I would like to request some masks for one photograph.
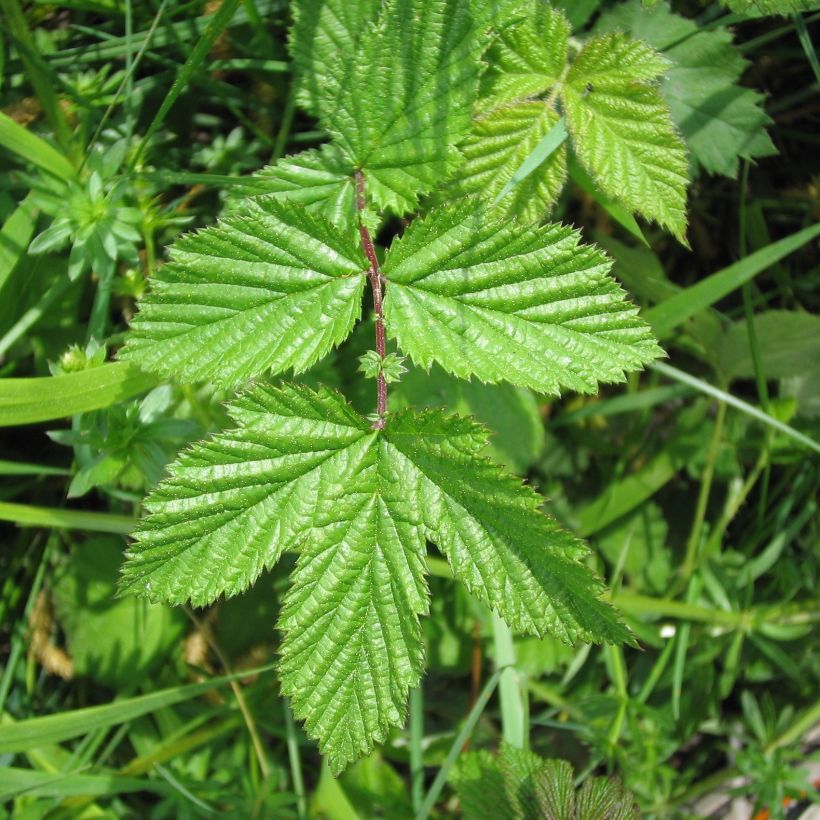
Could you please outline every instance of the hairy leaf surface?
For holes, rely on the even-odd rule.
[[[670,229],[678,238],[683,239],[686,227],[686,190],[688,182],[688,165],[684,144],[674,128],[669,111],[654,80],[666,70],[667,62],[656,51],[644,43],[615,33],[594,38],[585,45],[568,74],[562,96],[568,126],[577,155],[607,195],[620,200],[632,210]]]
[[[123,571],[122,589],[156,600],[202,604],[243,590],[286,549],[300,552],[291,590],[281,613],[283,690],[292,698],[294,709],[337,771],[384,739],[389,727],[403,723],[408,688],[418,682],[423,662],[419,617],[428,610],[424,569],[426,539],[435,542],[449,559],[455,575],[514,627],[539,635],[549,632],[564,640],[624,641],[630,636],[601,598],[602,585],[582,564],[587,548],[540,511],[538,495],[479,455],[487,433],[474,422],[437,411],[403,411],[391,417],[385,431],[375,431],[334,392],[294,386],[256,387],[230,408],[237,426],[189,449],[169,469],[169,475],[150,496]]]
[[[149,292],[141,301],[121,356],[148,371],[189,382],[207,379],[226,385],[237,385],[259,374],[305,370],[346,337],[359,316],[367,264],[355,238],[340,233],[323,220],[306,212],[301,206],[267,197],[255,199],[211,228],[182,238],[173,246],[172,261],[158,269]]]
[[[407,0],[387,0],[378,21],[366,28],[355,51],[342,56],[334,68],[335,78],[327,87],[324,123],[350,162],[367,173],[369,194],[379,206],[403,213],[415,207],[420,194],[430,190],[453,170],[461,158],[454,145],[468,130],[477,83],[483,39],[477,35],[467,3],[462,0],[434,0],[421,4]]]
[[[385,304],[388,331],[419,366],[428,367],[435,361],[455,375],[491,382],[506,381],[552,394],[568,387],[580,392],[595,392],[598,382],[622,382],[624,370],[637,368],[661,354],[647,327],[608,272],[612,263],[600,252],[579,242],[579,233],[561,225],[530,227],[488,219],[483,208],[474,206],[433,211],[424,221],[417,220],[388,252],[383,269],[388,281]]]
[[[660,88],[670,107],[672,115],[695,158],[705,170],[734,178],[738,172],[740,159],[772,155],[777,152],[764,128],[772,122],[761,106],[763,95],[737,84],[748,63],[733,46],[731,32],[724,28],[702,30],[693,22],[671,12],[668,3],[658,3],[649,10],[638,0],[631,0],[607,12],[597,26],[602,31],[621,29],[659,49],[671,63]]]

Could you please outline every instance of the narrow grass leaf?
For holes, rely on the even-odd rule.
[[[820,224],[807,227],[750,254],[743,259],[683,290],[647,311],[644,315],[660,338],[664,338],[689,318],[712,305],[779,261],[820,236]]]
[[[0,379],[0,426],[14,426],[58,419],[111,406],[141,393],[156,385],[158,379],[140,371],[132,365],[123,363],[107,363],[99,367],[73,373],[45,377]]]
[[[0,729],[0,754],[24,752],[77,737],[99,729],[118,725],[164,708],[192,699],[236,680],[270,672],[275,668],[275,663],[257,668],[215,678],[199,683],[173,687],[145,695],[119,700],[103,705],[84,708],[12,723],[4,723]]]

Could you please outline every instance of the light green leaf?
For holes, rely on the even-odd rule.
[[[338,93],[337,78],[334,68],[342,55],[356,53],[359,38],[368,23],[374,20],[380,6],[380,0],[292,0],[293,25],[290,31],[289,47],[295,64],[296,100],[308,111],[317,117],[323,112],[323,101],[333,98],[328,92],[330,86]]]
[[[138,528],[123,571],[122,589],[153,599],[203,604],[246,587],[285,550],[300,551],[292,587],[281,614],[283,690],[336,771],[373,748],[391,727],[403,723],[408,688],[418,682],[423,665],[419,616],[428,610],[424,544],[430,539],[447,554],[456,576],[515,627],[541,635],[548,631],[564,640],[624,641],[630,637],[601,598],[602,585],[583,565],[586,547],[539,510],[540,497],[479,455],[488,437],[474,422],[433,412],[404,411],[390,418],[384,431],[375,431],[334,392],[294,386],[257,387],[230,408],[238,427],[184,452],[146,503],[148,514]]]
[[[456,578],[464,582],[470,591],[501,615],[512,628],[537,635],[549,633],[569,643],[578,639],[614,642],[629,640],[628,631],[614,619],[612,611],[599,599],[603,587],[582,563],[588,552],[584,544],[539,510],[541,499],[535,492],[479,454],[487,442],[486,431],[470,419],[446,416],[432,409],[424,413],[404,412],[392,418],[385,436],[398,467],[408,487],[404,491],[416,500],[427,535],[447,557]]]
[[[543,101],[525,101],[508,104],[476,117],[471,133],[460,147],[466,160],[438,200],[443,201],[478,195],[491,202],[508,186],[514,175],[559,120],[559,115]],[[549,211],[563,188],[567,176],[566,145],[561,145],[532,173],[516,185],[498,204],[503,213],[533,222],[540,220]]]
[[[275,164],[263,168],[251,177],[245,178],[230,191],[240,206],[244,198],[270,195],[279,200],[299,203],[311,212],[319,214],[342,231],[354,224],[356,208],[352,166],[344,162],[337,148],[331,144],[325,144],[319,149],[314,149],[281,159]]]
[[[222,595],[235,595],[248,587],[265,569],[271,567],[285,549],[297,547],[312,523],[320,485],[333,483],[343,468],[351,447],[370,434],[369,425],[347,407],[338,395],[325,390],[316,395],[295,386],[277,390],[258,388],[231,405],[230,414],[241,426],[218,435],[182,453],[168,468],[168,476],[149,496],[145,506],[149,514],[138,524],[124,569],[120,590],[143,595],[151,600],[206,605]]]
[[[534,98],[549,90],[562,79],[567,64],[570,27],[566,17],[546,4],[538,2],[521,23],[502,33],[487,54],[488,69],[482,80],[482,98],[479,104],[482,111],[502,104]]]
[[[172,261],[157,270],[150,293],[143,298],[120,356],[149,371],[188,382],[209,379],[224,385],[236,385],[264,373],[277,373],[291,368],[296,372],[304,371],[345,338],[359,316],[367,266],[358,243],[294,203],[283,203],[269,196],[248,202],[242,209],[223,218],[216,226],[180,239],[172,249]]]
[[[631,0],[612,9],[599,21],[597,29],[604,32],[621,29],[657,48],[671,62],[661,86],[662,94],[668,103],[673,117],[695,158],[706,171],[736,178],[739,167],[739,158],[747,159],[774,154],[776,150],[764,128],[772,122],[762,107],[762,95],[738,83],[748,64],[733,46],[731,32],[725,28],[699,29],[695,22],[672,13],[667,3],[661,2],[649,9],[639,0]]]
[[[486,382],[506,381],[547,393],[557,393],[563,388],[595,393],[598,382],[623,382],[625,370],[638,368],[662,354],[644,323],[608,272],[612,264],[599,250],[580,244],[577,231],[555,224],[536,228],[490,221],[481,207],[434,210],[424,221],[417,220],[388,251],[383,270],[388,281],[385,304],[388,331],[419,366],[427,368],[435,361],[460,378],[474,375]]]
[[[562,98],[569,129],[578,158],[597,181],[605,193],[620,200],[632,210],[667,227],[683,242],[686,228],[686,190],[688,182],[688,164],[684,144],[674,128],[669,111],[658,88],[652,82],[667,69],[667,61],[646,44],[615,33],[594,38],[587,42],[571,68],[562,92]]]
[[[76,171],[67,157],[48,142],[30,130],[21,125],[4,113],[0,111],[0,145],[7,150],[15,154],[25,161],[29,162],[46,172],[64,181],[73,180],[76,176]]]
[[[483,43],[477,35],[469,11],[469,4],[460,0],[434,0],[421,4],[407,0],[387,0],[377,22],[365,29],[355,50],[334,61],[335,80],[327,84],[324,122],[348,161],[366,173],[369,194],[379,207],[403,213],[416,207],[419,195],[434,188],[461,160],[454,144],[469,131]]]

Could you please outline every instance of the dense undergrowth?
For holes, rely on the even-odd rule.
[[[782,817],[786,798],[811,799],[812,744],[820,721],[817,619],[817,468],[820,432],[819,71],[810,25],[819,17],[809,2],[645,5],[636,1],[556,3],[557,8],[475,0],[470,6],[482,37],[470,66],[456,77],[463,101],[446,124],[444,156],[431,152],[410,182],[381,158],[354,174],[343,153],[362,152],[380,119],[355,90],[327,94],[343,44],[314,40],[329,8],[352,30],[357,12],[379,4],[304,2],[290,49],[293,15],[285,2],[0,4],[0,796],[10,817],[722,817],[731,801]],[[229,446],[272,447],[249,419],[260,407],[350,428],[346,449],[373,435],[449,436],[459,444],[422,453],[445,487],[478,474],[485,503],[475,519],[530,546],[553,518],[592,552],[585,561],[606,582],[606,596],[632,633],[634,646],[599,597],[592,575],[566,569],[577,595],[540,622],[532,606],[547,606],[504,582],[472,582],[453,554],[461,514],[426,524],[429,615],[420,621],[418,647],[409,625],[428,605],[421,578],[418,598],[383,626],[388,661],[408,655],[375,729],[345,726],[347,742],[317,719],[314,693],[330,702],[344,684],[328,675],[318,682],[287,652],[306,635],[321,645],[324,602],[292,589],[306,586],[305,551],[239,570],[222,557],[266,522],[243,520],[232,540],[205,540],[209,495],[225,491]],[[164,342],[168,320],[151,282],[169,291],[191,271],[208,278],[207,260],[183,231],[213,226],[218,217],[239,243],[319,230],[341,266],[360,252],[332,235],[357,224],[389,252],[378,251],[387,287],[400,294],[412,277],[395,272],[429,261],[437,231],[465,230],[477,246],[499,235],[523,260],[568,237],[502,220],[564,222],[614,259],[613,271],[646,324],[629,317],[625,334],[640,334],[623,357],[571,372],[541,361],[522,327],[511,324],[509,345],[484,358],[486,340],[460,350],[444,345],[443,326],[409,325],[403,334],[397,296],[386,304],[388,347],[374,351],[370,299],[357,329],[334,327],[329,358],[284,348],[272,323],[246,336],[226,367],[219,340],[209,349]],[[627,96],[657,127],[655,151],[645,154],[643,189],[617,178],[593,116],[613,116],[605,94]],[[170,528],[179,543],[191,528],[209,552],[186,578],[161,570],[125,569],[125,590],[203,605],[224,591],[252,588],[206,608],[175,607],[117,594],[125,548],[134,559]],[[493,434],[485,452],[543,495],[545,516],[503,519],[498,510],[521,489],[470,464],[483,434],[446,414],[476,417]],[[394,520],[415,491],[425,514],[445,518],[440,493],[405,475],[401,497],[383,497]],[[375,39],[357,62],[382,65],[373,110],[391,103],[388,65],[400,65],[400,36],[386,57]],[[381,495],[357,474],[332,501],[339,521],[352,496]],[[176,301],[176,323],[194,327],[207,313],[186,292]],[[308,387],[266,389],[264,373],[289,369]],[[620,54],[596,70],[590,42]],[[555,75],[521,69],[517,59],[556,65]],[[597,278],[596,298],[615,305],[620,296]],[[354,139],[334,110],[358,111]],[[263,385],[237,401],[234,392],[250,375]],[[192,477],[194,459],[226,469]],[[149,492],[152,513],[130,541]],[[196,486],[200,498],[178,508],[179,494]],[[572,251],[596,267],[597,251]],[[487,602],[523,632],[514,635]],[[298,309],[276,314],[288,328]],[[178,451],[190,448],[160,485]],[[564,644],[580,637],[617,642]]]

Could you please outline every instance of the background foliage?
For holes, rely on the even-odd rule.
[[[273,629],[294,563],[290,556],[246,593],[205,610],[187,611],[114,596],[120,560],[140,502],[180,446],[227,426],[224,389],[161,382],[111,358],[138,299],[182,229],[210,225],[243,195],[312,175],[329,218],[351,212],[353,191],[338,182],[337,162],[314,118],[333,100],[334,48],[306,59],[286,48],[291,11],[279,0],[138,4],[80,0],[59,6],[0,0],[0,402],[2,558],[0,792],[8,813],[21,817],[128,816],[191,817],[220,812],[249,816],[403,817],[471,813],[473,780],[497,778],[499,812],[534,817],[559,801],[569,817],[600,799],[626,816],[698,816],[726,804],[730,780],[751,807],[781,811],[783,797],[808,791],[809,736],[820,719],[817,652],[818,323],[818,64],[809,29],[819,13],[800,1],[778,6],[793,16],[762,17],[773,3],[564,3],[566,49],[620,29],[651,44],[668,59],[668,79],[637,89],[621,84],[613,66],[566,86],[570,145],[582,138],[571,111],[586,105],[585,86],[603,82],[610,97],[663,95],[690,158],[688,246],[635,219],[616,199],[618,188],[600,191],[563,143],[512,189],[511,206],[574,224],[615,258],[615,273],[643,311],[671,358],[598,395],[549,400],[528,389],[458,381],[440,369],[412,370],[392,390],[395,406],[436,406],[473,413],[493,430],[492,454],[538,487],[563,525],[586,538],[641,648],[566,647],[549,638],[498,638],[491,614],[451,580],[446,563],[430,559],[432,605],[423,629],[429,672],[421,692],[412,692],[410,723],[336,781],[293,719],[272,672],[280,637]],[[443,196],[451,200],[481,189],[500,194],[554,126],[557,114],[528,100],[533,89],[548,96],[554,83],[542,28],[531,32],[531,71],[505,75],[504,38],[492,47],[480,85],[481,100],[463,149],[466,170]],[[372,387],[357,371],[357,357],[371,342],[368,328],[305,377],[341,388],[363,414],[372,411]],[[683,237],[678,204],[649,196],[624,203]],[[394,174],[379,175],[381,204],[409,213],[418,203]],[[378,168],[365,117],[346,152]],[[239,177],[305,147],[314,151],[259,177]],[[359,95],[390,104],[366,73]],[[374,3],[344,3],[345,13],[369,15]],[[444,156],[429,183],[433,186],[458,158]],[[632,796],[600,777],[615,774]],[[456,107],[444,128],[470,114]],[[208,363],[185,363],[204,376]]]

